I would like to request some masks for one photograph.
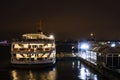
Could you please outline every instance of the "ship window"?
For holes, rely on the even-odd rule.
[[[109,54],[108,57],[113,55],[111,54]]]
[[[28,48],[31,48],[31,45],[28,45]]]
[[[37,45],[34,45],[31,47],[36,48],[37,48]]]
[[[115,56],[119,56],[116,54],[112,55]]]

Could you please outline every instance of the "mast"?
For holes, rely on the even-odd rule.
[[[38,32],[42,33],[42,28],[43,24],[41,19],[40,22],[39,21],[37,32]]]

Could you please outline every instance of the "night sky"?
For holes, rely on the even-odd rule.
[[[120,3],[115,1],[115,2],[111,0],[2,0],[4,1],[0,1],[0,33],[1,39],[9,39],[14,37],[20,34],[25,33],[32,32],[36,32],[37,30],[38,24],[41,19],[43,21],[43,25],[42,30],[44,32],[50,33],[55,35],[57,40],[66,39],[73,39],[77,40],[85,38],[88,38],[90,33],[93,33],[96,39],[119,39],[120,41]]]

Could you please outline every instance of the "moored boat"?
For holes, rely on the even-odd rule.
[[[48,36],[44,34],[42,33],[44,32],[39,32],[35,33],[31,33],[25,34],[22,35],[22,39],[13,41],[11,44],[11,63],[12,67],[24,67],[22,68],[31,67],[36,67],[53,66],[55,64],[56,60],[56,52],[55,43],[55,39],[53,35]]]

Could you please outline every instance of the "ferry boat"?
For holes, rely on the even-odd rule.
[[[25,68],[28,67],[26,68],[31,67],[36,67],[53,66],[55,64],[56,60],[56,52],[55,43],[55,39],[53,35],[48,36],[44,34],[42,33],[44,32],[39,31],[41,32],[34,33],[30,33],[24,34],[22,35],[22,39],[20,40],[16,40],[11,43],[11,63],[12,67],[16,67],[20,68],[18,67],[22,68],[21,67]]]

